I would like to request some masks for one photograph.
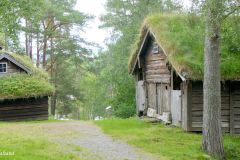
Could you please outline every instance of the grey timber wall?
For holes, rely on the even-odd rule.
[[[44,120],[48,119],[48,97],[42,97],[40,98],[32,98],[24,99],[6,100],[0,101],[0,121],[13,121],[32,120]]]
[[[222,131],[226,133],[239,134],[240,132],[240,82],[226,82],[221,84],[221,121]],[[190,125],[189,131],[202,131],[203,113],[203,86],[202,82],[193,82],[192,86],[192,90],[190,91],[192,99],[192,103],[188,107],[189,110],[190,108],[190,117],[188,122]]]

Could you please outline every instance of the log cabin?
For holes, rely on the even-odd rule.
[[[145,19],[144,23],[141,29],[140,36],[134,46],[129,62],[129,73],[135,76],[136,84],[136,102],[137,114],[140,116],[147,116],[150,109],[155,113],[150,115],[156,117],[162,116],[165,113],[170,113],[171,123],[182,128],[187,131],[201,131],[203,118],[203,75],[204,31],[204,21],[199,18],[194,16],[174,15],[153,15]],[[239,49],[240,35],[238,27],[234,28],[231,24],[239,22],[239,17],[233,16],[223,24],[222,29],[225,31],[222,33],[221,54],[221,119],[222,131],[226,133],[236,134],[240,134],[240,51]]]
[[[29,57],[3,51],[1,51],[0,54],[0,121],[9,121],[32,120],[44,120],[48,119],[48,96],[52,94],[53,88],[48,81],[47,73],[42,70],[35,67]]]

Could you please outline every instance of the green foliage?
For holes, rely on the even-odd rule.
[[[20,74],[16,74],[16,75],[9,76],[5,76],[0,78],[0,99],[7,99],[24,98],[33,97],[46,96],[51,95],[54,89],[53,88],[47,80],[39,76],[35,75]]]
[[[214,159],[207,155],[202,151],[200,146],[202,137],[200,134],[185,132],[182,129],[170,126],[165,126],[161,124],[153,124],[132,118],[130,119],[110,119],[94,122],[104,130],[104,132],[111,135],[115,138],[119,138],[126,141],[130,144],[141,148],[147,152],[152,153],[164,160],[172,159],[177,160],[188,160],[197,159],[199,160]],[[226,153],[227,159],[238,159],[240,155],[240,137],[236,136],[224,135],[224,142]]]
[[[168,56],[168,59],[172,64],[178,73],[182,73],[183,71],[188,73],[187,78],[196,79],[198,80],[203,78],[203,74],[204,32],[204,22],[201,17],[193,16],[168,14],[166,15],[156,14],[158,15],[153,15],[147,18],[144,23],[142,29],[142,33],[140,38],[138,38],[137,43],[133,49],[132,57],[130,58],[129,65],[131,71],[137,55],[137,54],[147,27],[155,36],[160,46],[162,46]],[[235,79],[240,79],[240,62],[239,64],[240,56],[240,52],[238,44],[240,35],[239,30],[239,23],[235,23],[239,20],[239,16],[231,16],[223,23],[222,28],[224,32],[222,32],[221,65],[221,76],[223,80]]]
[[[7,54],[29,69],[32,72],[29,74],[15,74],[1,77],[0,80],[0,99],[8,99],[23,98],[34,97],[50,95],[53,93],[54,89],[50,83],[48,81],[48,76],[46,72],[40,69],[35,67],[29,57],[16,54],[12,53],[8,53],[4,52],[0,52],[0,54]]]
[[[125,118],[133,117],[134,116],[136,112],[136,108],[135,105],[133,105],[129,106],[124,104],[120,104],[114,113],[114,114],[116,117]]]

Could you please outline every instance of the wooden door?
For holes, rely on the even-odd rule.
[[[181,90],[172,90],[171,93],[171,110],[172,120],[172,124],[180,127],[181,125],[181,114],[182,110],[181,105]]]
[[[156,96],[157,98],[156,91],[156,83],[148,83],[147,86],[148,100],[148,108],[151,108],[157,110],[157,101],[155,100],[157,100]]]
[[[141,111],[142,113],[145,109],[145,96],[144,85],[144,81],[138,81],[137,84],[136,98],[137,106],[137,111],[138,113],[137,112],[138,116]]]
[[[158,83],[157,86],[157,112],[158,114],[162,114],[162,112],[166,112],[170,111],[170,89],[169,84],[162,84]]]

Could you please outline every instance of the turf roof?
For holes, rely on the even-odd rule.
[[[148,31],[153,34],[157,42],[164,50],[168,60],[170,62],[177,72],[183,75],[183,72],[187,73],[183,76],[188,79],[199,80],[203,80],[203,71],[204,69],[203,64],[204,42],[204,21],[200,17],[185,15],[168,15],[156,14],[146,18],[141,29],[140,35],[135,44],[133,48],[133,51],[129,60],[129,71],[132,73],[134,69],[140,47],[142,43],[144,38]],[[240,22],[240,17],[235,16],[224,20],[222,27],[221,40],[221,74],[222,80],[240,80]]]
[[[34,97],[46,96],[52,94],[54,90],[52,86],[48,81],[48,74],[44,71],[41,69],[35,67],[29,57],[20,55],[18,54],[10,53],[4,52],[6,51],[1,51],[0,54],[6,54],[10,56],[23,65],[31,71],[31,74],[16,74],[4,76],[0,77],[0,100],[7,99],[25,98]]]

